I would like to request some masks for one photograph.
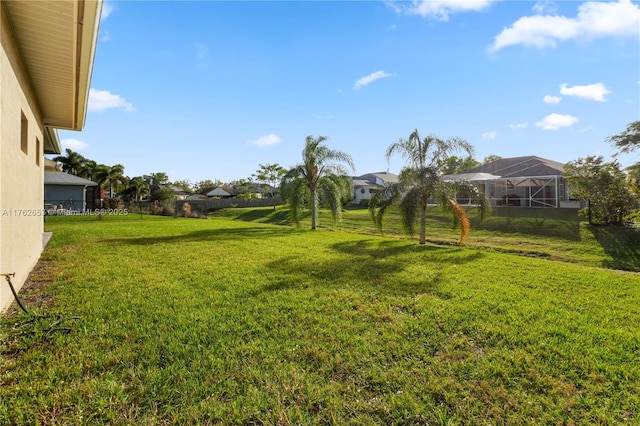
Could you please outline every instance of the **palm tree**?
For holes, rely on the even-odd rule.
[[[62,167],[62,171],[66,172],[73,175],[78,175],[82,168],[86,160],[83,156],[69,148],[65,149],[66,155],[57,156],[53,158],[53,162],[54,161],[61,163]]]
[[[119,186],[127,183],[127,179],[124,175],[124,166],[120,164],[117,164],[110,167],[101,170],[100,177],[103,181],[104,185],[108,185],[109,189],[109,196],[113,197],[115,192],[118,192]]]
[[[394,204],[399,203],[403,229],[409,234],[413,236],[415,223],[418,216],[420,221],[419,244],[426,244],[426,214],[428,203],[432,199],[437,201],[454,214],[454,219],[460,227],[461,233],[460,245],[463,245],[470,228],[470,224],[465,212],[455,201],[456,192],[463,191],[473,195],[478,199],[481,215],[489,210],[489,201],[475,186],[468,182],[449,182],[442,179],[439,165],[453,152],[462,151],[471,156],[474,148],[467,142],[457,137],[442,140],[433,135],[422,138],[416,129],[407,139],[402,138],[388,147],[386,157],[388,161],[396,153],[401,154],[409,163],[401,169],[397,183],[390,184],[380,191],[374,193],[370,201],[369,208],[374,223],[381,232],[386,211]]]
[[[288,171],[283,178],[282,187],[282,198],[290,205],[290,218],[295,225],[299,225],[304,204],[309,203],[311,211],[311,229],[316,230],[319,199],[321,194],[323,203],[329,207],[332,219],[335,224],[340,219],[343,196],[351,192],[351,179],[347,177],[347,171],[343,164],[348,165],[351,170],[355,169],[352,158],[347,154],[338,150],[331,150],[324,144],[327,139],[324,135],[317,137],[307,136],[302,154],[303,162]]]
[[[95,168],[93,172],[91,180],[97,183],[103,190],[109,177],[109,173],[110,167],[106,165],[102,164],[98,164]]]
[[[150,187],[148,182],[141,176],[138,176],[128,180],[128,188],[119,193],[128,197],[133,197],[136,202],[140,201],[146,196],[150,194]]]

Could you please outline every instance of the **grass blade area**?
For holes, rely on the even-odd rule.
[[[0,424],[468,424],[631,423],[640,419],[640,287],[638,274],[592,266],[612,259],[589,248],[570,254],[587,260],[562,262],[491,249],[490,232],[498,237],[502,230],[481,229],[465,249],[450,245],[444,224],[436,241],[445,244],[421,246],[390,231],[388,237],[375,236],[358,217],[363,211],[346,212],[344,229],[311,231],[273,224],[287,221],[281,210],[266,212],[237,210],[208,220],[130,216],[105,218],[63,217],[48,219],[47,229],[54,232],[37,278],[53,282],[44,291],[52,297],[36,303],[44,295],[25,293],[33,316],[14,313],[3,317],[0,330]],[[66,324],[70,330],[50,333],[52,319],[72,316],[80,317]],[[549,235],[544,237],[560,250],[572,241]],[[571,230],[578,240],[589,233],[580,224]],[[519,245],[510,239],[506,251]]]

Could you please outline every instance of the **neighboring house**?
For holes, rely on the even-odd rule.
[[[388,172],[380,172],[378,173],[374,173],[366,174],[353,178],[353,198],[352,202],[358,204],[362,200],[369,200],[373,192],[383,187],[385,183],[398,183],[398,176]]]
[[[206,193],[207,197],[214,198],[228,198],[233,197],[237,195],[237,191],[231,186],[220,186]]]
[[[184,200],[192,194],[186,191],[185,191],[178,187],[172,185],[167,187],[172,190],[175,196],[176,200]]]
[[[0,1],[0,255],[0,274],[16,273],[11,279],[17,291],[21,288],[43,249],[44,178],[45,154],[61,154],[61,148],[57,129],[81,130],[84,125],[92,70],[102,5],[102,1]],[[0,285],[0,311],[6,309],[14,300],[8,285]]]
[[[44,172],[44,203],[65,211],[80,212],[87,210],[93,210],[100,207],[96,203],[96,199],[100,199],[98,184],[89,180],[70,174],[62,172]]]
[[[193,194],[186,197],[185,200],[205,200],[209,198],[205,195],[199,194]]]
[[[476,183],[489,199],[494,206],[552,207],[557,208],[580,208],[578,200],[571,199],[564,173],[564,164],[536,156],[524,156],[512,158],[504,158],[479,166],[456,175],[447,175],[442,177],[451,180],[466,180]]]

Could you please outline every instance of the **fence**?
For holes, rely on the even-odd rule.
[[[250,199],[228,198],[226,199],[189,200],[178,200],[175,204],[175,215],[180,216],[184,216],[187,211],[189,211],[188,215],[193,216],[204,216],[208,211],[226,208],[243,207],[270,207],[282,204],[281,198],[257,199]],[[189,207],[184,206],[188,203]]]

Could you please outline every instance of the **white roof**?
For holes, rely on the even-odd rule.
[[[479,172],[475,173],[466,173],[447,175],[442,176],[443,180],[448,181],[481,181],[492,180],[501,178],[501,176],[494,175],[489,173]]]

